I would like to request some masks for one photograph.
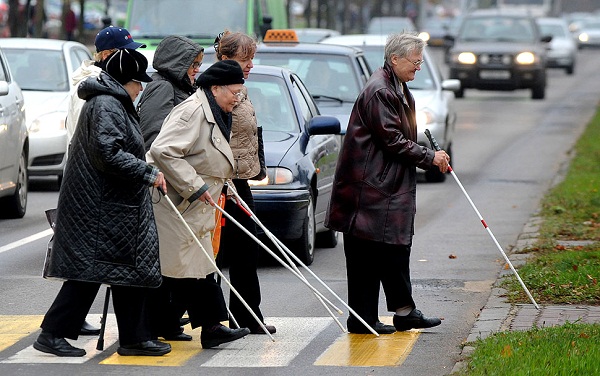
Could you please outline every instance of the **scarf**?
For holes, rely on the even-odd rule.
[[[203,90],[206,95],[208,99],[209,105],[218,126],[228,143],[229,142],[232,125],[232,114],[224,111],[221,108],[217,103],[215,98],[210,88],[203,88]]]

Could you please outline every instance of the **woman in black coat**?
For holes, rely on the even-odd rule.
[[[58,203],[54,242],[44,268],[44,277],[66,280],[41,324],[42,331],[34,345],[37,350],[59,356],[84,356],[85,350],[73,347],[64,338],[76,339],[101,284],[112,285],[113,304],[119,331],[119,355],[163,355],[171,351],[170,345],[152,339],[147,312],[144,308],[150,287],[159,287],[161,279],[158,251],[158,237],[148,186],[167,188],[163,174],[145,162],[143,140],[133,102],[142,89],[141,82],[152,81],[145,72],[148,63],[145,57],[137,51],[123,49],[115,52],[103,62],[103,71],[98,78],[92,77],[81,83],[78,89],[78,96],[85,101],[72,142]]]

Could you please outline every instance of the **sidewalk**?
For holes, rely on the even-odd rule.
[[[468,337],[466,342],[474,342],[479,338],[484,339],[492,334],[507,331],[528,330],[534,327],[546,327],[562,325],[567,322],[600,323],[600,306],[576,305],[540,305],[538,302],[539,310],[532,304],[509,304],[504,297],[505,290],[499,287],[500,281],[508,274],[513,274],[509,268],[501,272],[498,279],[493,287],[488,301],[482,310]],[[516,269],[525,263],[529,255],[517,253],[521,250],[534,243],[537,235],[538,225],[541,219],[533,217],[525,226],[514,247],[508,255],[511,262]],[[473,352],[474,347],[466,345],[462,350],[461,357],[465,357]],[[452,373],[456,372],[466,365],[460,360],[453,368]],[[584,245],[589,242],[565,242],[564,245]]]

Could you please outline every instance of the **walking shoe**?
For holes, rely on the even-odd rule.
[[[412,329],[427,328],[433,327],[437,326],[441,324],[441,320],[438,318],[433,318],[425,317],[420,311],[415,308],[406,316],[393,315],[393,323],[395,327],[398,331],[404,331]]]
[[[250,331],[251,334],[266,334],[262,327],[260,325],[256,325],[258,326],[253,327]],[[270,325],[264,324],[265,327],[268,332],[268,333],[272,334],[276,333],[276,328],[272,325]]]
[[[100,329],[96,328],[86,321],[85,320],[80,329],[80,335],[87,335],[92,336],[101,334],[100,333]]]
[[[250,330],[247,328],[232,329],[220,324],[209,327],[203,327],[201,334],[201,343],[202,347],[206,349],[214,347],[224,343],[230,342],[236,340],[245,336],[249,334]]]
[[[81,357],[87,354],[84,349],[77,348],[69,344],[64,338],[56,337],[48,332],[42,331],[33,345],[35,349],[42,352],[52,354],[61,357]]]
[[[172,333],[159,336],[161,337],[168,341],[190,341],[194,338],[192,336],[182,332],[177,332],[179,333]]]
[[[373,328],[378,334],[392,334],[396,332],[396,329],[391,325],[387,325],[379,321],[377,321]],[[373,334],[370,330],[361,323],[353,325],[354,324],[348,324],[348,332],[356,334]]]
[[[117,349],[117,353],[122,356],[161,356],[171,352],[171,345],[157,340],[148,340],[150,341],[145,341],[131,345],[125,345],[121,346]]]

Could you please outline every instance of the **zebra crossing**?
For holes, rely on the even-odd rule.
[[[276,326],[277,330],[273,341],[267,336],[251,335],[239,340],[219,346],[217,349],[203,350],[199,343],[201,327],[193,330],[188,326],[184,327],[186,332],[195,338],[188,342],[170,342],[173,348],[171,353],[160,357],[130,357],[118,356],[115,345],[118,340],[116,320],[114,314],[108,314],[107,319],[103,350],[96,350],[98,340],[98,336],[80,336],[77,341],[70,341],[74,346],[85,349],[87,354],[80,358],[58,357],[35,350],[32,345],[39,330],[39,325],[42,319],[41,315],[0,316],[0,374],[3,364],[72,364],[95,363],[101,365],[180,367],[185,365],[200,354],[208,351],[210,355],[199,367],[287,367],[318,336],[333,324],[337,328],[330,317],[270,317],[269,322]],[[338,336],[333,336],[331,344],[314,360],[313,364],[319,366],[399,366],[408,355],[420,335],[419,331],[400,332],[390,335],[375,336],[370,334],[361,335],[339,332]],[[28,340],[31,344],[17,351],[11,351],[11,347]],[[95,323],[99,322],[100,315],[88,315],[88,321]]]

